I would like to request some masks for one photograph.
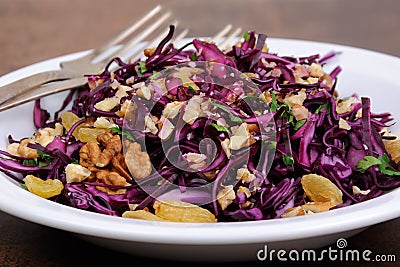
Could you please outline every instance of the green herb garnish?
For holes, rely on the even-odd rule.
[[[232,114],[232,112],[226,107],[222,105],[216,103],[212,103],[213,106],[217,107],[222,110],[229,114],[229,117],[232,122],[236,122],[241,123],[243,122],[243,119],[236,116]]]
[[[296,130],[298,130],[305,124],[307,120],[306,119],[302,119],[304,120],[297,121],[294,126],[294,130],[298,131]]]
[[[330,114],[330,106],[327,104],[323,104],[319,106],[315,112],[315,114],[318,114],[322,108],[325,108],[327,110],[326,113],[326,114]]]
[[[286,166],[291,165],[295,164],[294,163],[294,158],[290,156],[283,154],[282,153],[282,158],[284,163]]]
[[[142,74],[147,71],[146,64],[145,62],[141,61],[137,64],[139,64],[140,70]]]
[[[188,93],[192,94],[196,94],[196,90],[191,86],[190,85],[186,88],[188,88]]]
[[[244,33],[243,37],[246,42],[249,41],[250,37],[250,33],[248,31]]]
[[[390,160],[387,154],[384,155],[380,155],[376,158],[372,156],[366,156],[358,162],[356,166],[359,170],[362,173],[366,172],[369,168],[373,166],[377,166],[380,172],[383,174],[391,176],[396,176],[400,175],[400,172],[395,169],[391,166],[387,166],[390,161]]]
[[[136,141],[132,134],[129,132],[121,130],[120,127],[116,126],[117,127],[108,128],[111,130],[119,134],[120,135],[124,136],[129,140],[133,142],[137,142]]]
[[[215,123],[213,123],[209,124],[217,130],[217,131],[221,132],[225,132],[229,134],[230,134],[230,132],[226,127],[222,126],[219,125]]]
[[[271,111],[275,112],[276,110],[277,112],[278,106],[278,102],[277,104],[276,96],[274,92],[271,92],[271,103],[270,107]]]
[[[191,60],[193,61],[197,61],[198,59],[198,57],[196,53],[193,53],[191,56]]]

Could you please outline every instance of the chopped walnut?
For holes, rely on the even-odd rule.
[[[370,189],[366,190],[362,190],[358,187],[356,186],[352,186],[353,195],[361,194],[364,195],[370,194],[369,193],[371,190]]]
[[[132,103],[130,100],[126,100],[121,106],[120,110],[116,112],[116,115],[120,117],[121,118],[125,117],[126,114],[131,112],[132,114],[136,110],[137,106],[132,104]]]
[[[249,78],[260,78],[259,74],[258,73],[246,72],[244,74],[243,72],[240,76],[240,78],[244,79]]]
[[[222,141],[221,142],[221,146],[225,153],[228,159],[230,158],[231,154],[231,149],[229,148],[230,140],[231,139],[227,138]]]
[[[238,150],[244,147],[247,147],[255,143],[255,141],[254,137],[249,131],[248,124],[244,122],[236,129],[236,130],[230,139],[229,148],[233,150]]]
[[[309,73],[304,65],[303,65],[300,64],[295,66],[295,73],[294,71],[295,81],[298,82],[302,83],[304,82],[303,78],[305,78],[309,77],[310,74]]]
[[[185,103],[186,102],[180,101],[173,101],[175,102],[168,103],[165,107],[162,114],[165,118],[172,119],[176,117],[179,113],[180,112],[182,107]]]
[[[79,153],[80,155],[80,164],[85,167],[93,166],[100,167],[104,167],[108,165],[111,161],[114,156],[121,152],[122,148],[122,144],[119,135],[113,135],[108,132],[107,133],[101,134],[97,136],[97,139],[101,145],[105,146],[105,149],[102,151],[97,143],[93,142],[89,142],[81,148]]]
[[[158,133],[158,129],[156,125],[156,123],[158,120],[159,119],[155,116],[150,115],[152,114],[146,114],[144,119],[145,125],[146,127],[145,132],[151,132],[152,134],[156,134]]]
[[[96,173],[96,178],[100,181],[108,185],[122,186],[126,186],[131,185],[125,181],[127,180],[119,174],[119,173],[106,170],[100,170],[100,171]],[[108,194],[121,194],[125,193],[126,189],[123,188],[119,189],[114,189],[106,187],[98,186],[95,187],[100,191],[106,192]]]
[[[140,88],[137,89],[136,94],[138,96],[147,100],[150,100],[151,98],[153,89],[143,84]]]
[[[309,110],[305,107],[304,106],[295,104],[295,105],[292,106],[292,112],[296,120],[299,121],[304,119],[308,119],[310,115],[309,112]]]
[[[195,170],[197,170],[203,167],[206,163],[207,156],[203,154],[195,153],[190,152],[183,155],[183,156],[189,163],[191,168]]]
[[[216,178],[216,171],[214,170],[206,172],[203,173],[205,177],[209,180],[212,180]]]
[[[243,166],[243,167],[238,169],[237,172],[236,178],[237,180],[241,180],[244,183],[248,183],[252,181],[257,177],[249,171],[247,167],[248,166]]]
[[[280,216],[283,218],[299,216],[312,214],[327,211],[334,206],[335,206],[335,203],[328,201],[324,201],[326,202],[309,202],[302,205],[291,208],[289,208]]]
[[[90,170],[78,164],[68,164],[65,169],[66,175],[66,179],[67,183],[77,182],[81,182],[82,181],[89,177],[91,173]]]
[[[310,211],[314,213],[322,212],[327,211],[334,206],[336,204],[329,201],[324,201],[326,202],[309,202],[301,206],[305,211],[306,213]]]
[[[154,48],[148,48],[144,49],[144,50],[143,52],[146,57],[149,57],[153,55],[156,50],[155,46]]]
[[[132,174],[135,178],[140,179],[144,178],[150,175],[152,171],[152,165],[149,156],[147,152],[141,151],[141,147],[139,143],[135,142],[131,142],[126,139],[124,143],[125,147],[125,160],[128,168]]]
[[[168,140],[171,136],[174,131],[175,127],[171,122],[169,119],[162,117],[162,126],[158,134],[158,135],[162,141]]]
[[[336,111],[338,114],[342,114],[353,111],[353,104],[361,103],[362,102],[358,99],[354,97],[351,97],[349,98],[338,102],[336,106]]]
[[[117,125],[113,123],[108,119],[104,117],[101,117],[97,118],[93,125],[96,128],[104,129],[108,129],[114,127],[118,126]]]
[[[320,78],[322,82],[322,83],[326,84],[329,88],[332,88],[333,84],[333,80],[330,75],[325,73],[321,78],[320,76]],[[334,93],[335,95],[336,90]]]
[[[341,118],[339,118],[339,128],[341,129],[350,130],[351,128],[351,127],[347,122],[347,121]]]
[[[310,77],[305,80],[309,83],[307,84],[314,84],[319,82],[319,79],[314,77]]]
[[[111,165],[112,163],[113,170],[118,172],[119,174],[127,179],[131,179],[132,178],[128,170],[125,159],[124,155],[121,153],[119,153],[119,154],[112,158]]]
[[[283,218],[293,217],[297,216],[301,216],[306,214],[304,210],[301,206],[298,206],[293,208],[289,208],[280,216]]]
[[[243,193],[245,194],[247,198],[251,196],[251,192],[250,191],[247,187],[239,186],[238,191],[237,189],[237,193]]]
[[[20,156],[18,152],[18,149],[20,144],[18,143],[12,143],[8,145],[6,149],[6,151],[12,155],[16,156]]]
[[[119,84],[117,88],[118,88],[117,93],[116,91],[115,96],[119,98],[120,100],[123,97],[129,96],[128,95],[127,91],[128,92],[132,90],[132,88],[131,87]]]
[[[21,140],[17,150],[19,156],[29,159],[31,159],[38,158],[39,156],[36,149],[33,149],[28,147],[28,143],[33,143],[32,139],[28,139],[30,138]]]
[[[308,71],[312,77],[319,78],[323,76],[324,74],[324,73],[323,69],[321,65],[316,63],[312,63],[308,68]]]
[[[284,99],[284,102],[290,106],[291,107],[297,104],[298,105],[302,106],[304,101],[307,97],[305,91],[303,89],[296,93],[288,94],[287,94]]]
[[[172,76],[175,78],[179,78],[181,81],[183,86],[189,87],[189,86],[193,88],[193,89],[197,91],[201,89],[197,86],[197,85],[190,77],[197,74],[204,72],[205,71],[199,68],[187,67],[182,67]]]
[[[54,128],[47,127],[42,129],[35,133],[34,137],[34,141],[45,147],[54,140],[55,137],[63,134],[63,128],[62,124],[58,123],[56,123]]]
[[[195,95],[189,100],[186,106],[184,111],[183,120],[187,123],[191,125],[195,120],[201,116],[202,112],[201,110],[202,96],[198,95]]]
[[[272,97],[270,92],[268,91],[264,91],[263,93],[259,95],[259,98],[263,99],[267,104],[270,104],[272,101]]]
[[[101,153],[101,150],[98,144],[94,142],[89,142],[81,148],[79,152],[80,158],[80,165],[84,166],[85,167],[95,166],[97,158]]]
[[[102,111],[106,111],[107,112],[111,110],[118,105],[119,105],[120,101],[120,98],[116,97],[109,97],[111,98],[106,98],[98,102],[94,105],[95,109]]]
[[[224,210],[235,200],[236,196],[235,191],[234,193],[233,186],[231,185],[229,185],[225,187],[218,192],[217,197],[218,202],[221,207],[222,210]]]

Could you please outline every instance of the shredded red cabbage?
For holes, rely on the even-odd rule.
[[[211,194],[216,195],[227,181],[236,179],[238,169],[245,167],[254,178],[246,182],[238,182],[234,185],[235,197],[228,206],[223,208],[216,199],[202,206],[214,214],[219,221],[243,221],[279,218],[285,210],[304,204],[304,193],[300,181],[303,175],[313,173],[326,177],[343,192],[343,203],[335,209],[371,199],[400,186],[399,165],[391,155],[385,145],[387,141],[393,141],[394,137],[386,134],[385,130],[392,122],[391,113],[373,114],[370,99],[357,97],[339,98],[335,83],[341,71],[340,65],[328,74],[322,69],[326,62],[335,58],[337,52],[331,52],[323,56],[316,54],[305,57],[283,56],[269,51],[265,45],[267,36],[253,31],[247,32],[242,40],[228,49],[222,49],[213,43],[195,39],[178,48],[168,43],[175,33],[172,25],[169,33],[146,59],[127,63],[118,58],[114,59],[101,74],[88,75],[88,83],[70,93],[52,119],[47,111],[42,109],[38,99],[34,106],[34,124],[42,135],[42,130],[62,122],[60,115],[68,104],[72,102],[71,112],[80,118],[68,130],[64,127],[63,132],[44,145],[34,140],[25,147],[37,151],[38,155],[32,158],[10,148],[6,151],[1,151],[0,170],[13,179],[23,184],[23,178],[30,174],[43,179],[60,179],[64,185],[62,193],[49,199],[59,203],[85,210],[119,217],[135,205],[139,209],[150,209],[156,195],[162,199],[175,197],[194,204],[204,201],[208,196],[191,188],[215,182]],[[149,100],[137,95],[138,88],[176,64],[204,61],[223,64],[244,73],[260,90],[260,95],[251,95],[266,102],[271,112],[261,115],[251,114],[248,107],[239,104],[231,90],[220,88],[211,82],[207,85],[201,80],[193,80],[199,90],[186,86],[176,76],[167,86],[167,94],[160,88],[156,88],[151,97],[159,96],[151,113],[159,119],[166,106],[177,101],[186,103],[196,95],[207,96],[226,104],[224,107],[214,106],[237,126],[244,122],[250,124],[274,122],[276,133],[275,140],[269,140],[269,145],[274,147],[273,153],[268,149],[261,149],[262,135],[257,129],[252,134],[256,141],[252,144],[229,155],[221,144],[228,136],[229,129],[215,122],[212,126],[203,118],[197,118],[191,125],[182,121],[183,111],[172,121],[179,130],[174,133],[172,139],[180,146],[172,146],[166,151],[162,150],[160,137],[150,131],[137,131],[146,128],[144,119],[150,111],[145,108]],[[150,175],[138,180],[125,173],[126,184],[118,185],[97,181],[67,182],[65,169],[68,165],[81,163],[80,151],[86,143],[72,133],[89,122],[91,129],[97,128],[93,124],[100,116],[114,125],[111,129],[124,140],[132,140],[146,144],[149,157],[155,167]],[[209,156],[206,168],[196,172],[185,172],[169,162],[168,158],[180,153],[204,153]],[[136,105],[136,118],[127,124],[119,114],[128,100]],[[121,85],[125,90],[125,95],[119,97],[118,103],[109,110],[98,109],[96,105],[105,99],[116,97]],[[227,73],[225,69],[214,69],[212,74],[223,80]],[[177,165],[188,166],[187,159],[177,156]],[[239,83],[234,90],[238,95],[247,94]],[[167,183],[177,184],[179,189],[167,191]],[[361,171],[360,162],[371,160],[371,164]],[[354,185],[369,193],[353,193]],[[13,140],[10,135],[9,140],[16,148],[21,140]],[[206,138],[212,139],[216,145],[200,141]],[[113,71],[108,68],[115,62],[119,67]],[[168,182],[160,183],[160,178]]]

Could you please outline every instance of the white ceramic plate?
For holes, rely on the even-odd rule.
[[[157,258],[165,258],[179,260],[229,260],[233,261],[244,260],[256,260],[256,253],[266,245],[271,249],[305,249],[316,248],[332,244],[340,237],[346,238],[356,234],[372,225],[392,219],[400,217],[400,188],[375,199],[347,207],[309,216],[264,221],[206,224],[190,224],[134,220],[97,214],[61,205],[38,197],[21,188],[2,174],[0,180],[0,210],[29,221],[74,233],[80,237],[105,247],[129,253]],[[298,40],[270,39],[267,42],[271,52],[277,52],[281,55],[305,56],[318,53],[322,55],[332,50],[343,52],[326,68],[332,68],[339,64],[343,69],[338,78],[338,91],[343,96],[348,96],[354,93],[371,98],[372,110],[376,112],[390,111],[397,122],[400,118],[400,109],[398,104],[400,81],[397,77],[400,66],[399,58],[371,51],[339,45]],[[30,136],[34,131],[32,120],[32,102],[0,113],[0,148],[6,148],[6,138],[10,133],[15,139]],[[0,78],[0,86],[31,73],[57,68],[59,60],[77,56],[77,54],[52,59],[17,70]],[[58,107],[63,94],[46,97],[45,107]],[[399,126],[394,126],[392,131],[399,133]]]

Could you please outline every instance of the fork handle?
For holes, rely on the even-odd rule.
[[[25,92],[38,87],[52,81],[56,81],[65,79],[69,78],[63,73],[55,70],[56,71],[48,71],[37,73],[31,75],[5,85],[0,87],[0,104],[4,103],[8,100],[13,98]]]
[[[79,77],[71,79],[47,84],[33,89],[25,92],[6,101],[0,104],[0,112],[14,107],[18,105],[26,103],[46,96],[68,90],[71,90],[79,87],[87,83],[87,77]]]

